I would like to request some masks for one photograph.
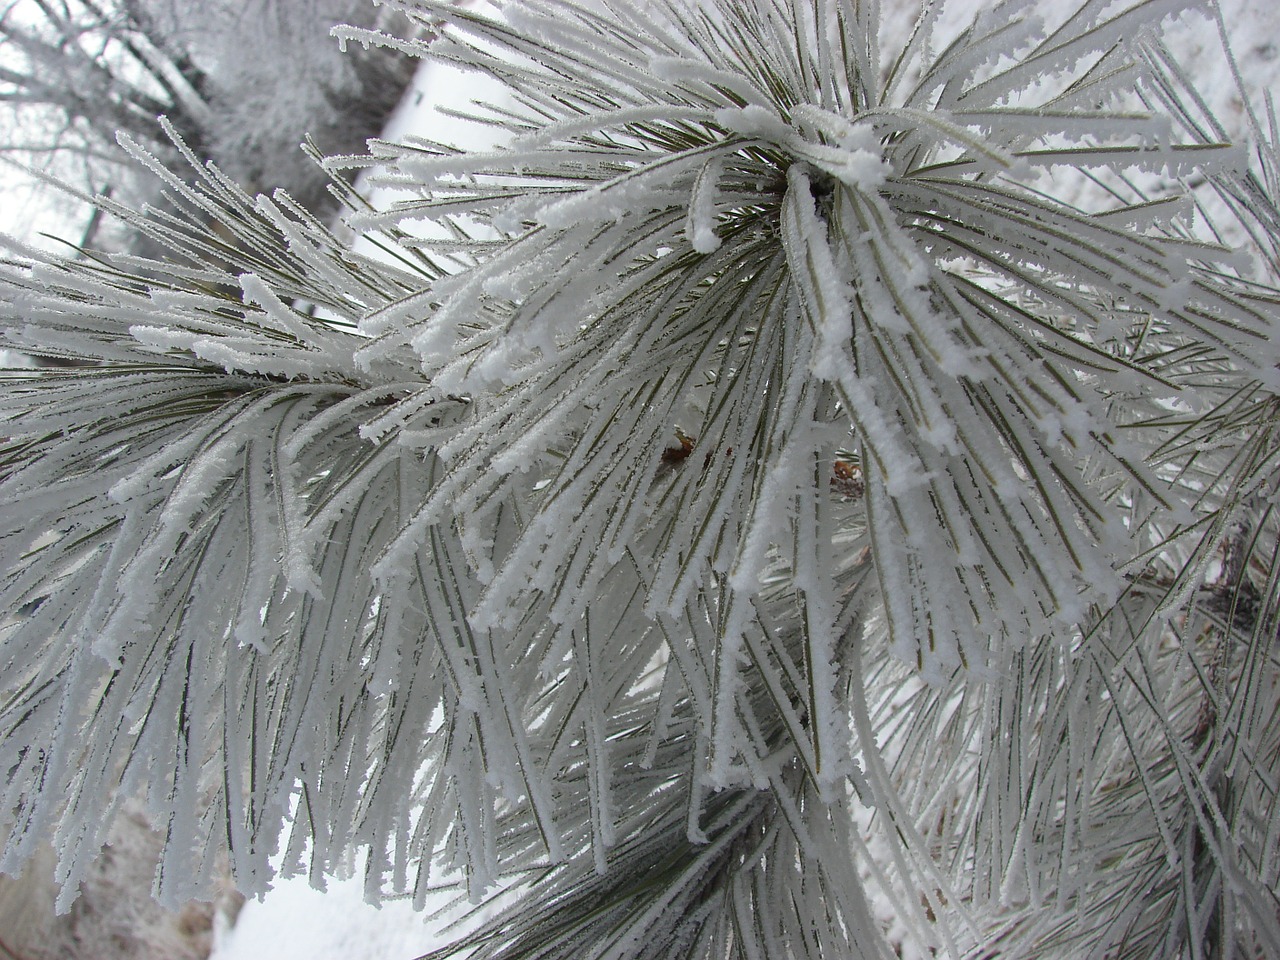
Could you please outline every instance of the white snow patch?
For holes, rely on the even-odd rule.
[[[330,880],[324,892],[311,887],[305,877],[278,881],[263,899],[247,901],[232,928],[220,932],[209,960],[366,960],[410,960],[443,945],[448,941],[433,932],[427,915],[415,912],[410,901],[393,901],[376,908],[364,902],[361,879]]]

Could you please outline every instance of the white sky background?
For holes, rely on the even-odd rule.
[[[326,893],[312,890],[304,877],[278,882],[262,901],[247,902],[234,929],[223,931],[211,960],[409,960],[440,945],[441,941],[406,902],[392,902],[379,909],[363,903],[361,880],[332,880]],[[1280,5],[1271,0],[1220,0],[1243,80],[1261,108],[1263,91],[1272,90],[1280,97]],[[480,96],[475,75],[462,76],[433,64],[422,68],[384,134],[389,139],[427,130],[433,139],[469,145],[461,122],[432,114],[435,103],[457,104]],[[1212,110],[1234,130],[1245,130],[1247,121],[1225,58],[1221,54],[1216,28],[1199,19],[1190,25],[1175,27],[1166,38],[1188,68]],[[905,38],[918,6],[911,0],[883,0],[885,49],[891,50]],[[983,0],[949,0],[946,6],[950,23],[964,23],[983,5]],[[892,917],[877,909],[885,922]]]

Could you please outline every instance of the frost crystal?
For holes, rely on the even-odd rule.
[[[1106,954],[1117,944],[1173,957],[1178,935],[1280,945],[1272,900],[1280,823],[1269,800],[1280,725],[1256,697],[1277,679],[1266,653],[1274,627],[1274,276],[1246,276],[1234,252],[1175,213],[1210,211],[1191,174],[1217,192],[1217,214],[1259,249],[1275,238],[1274,153],[1259,147],[1253,173],[1199,109],[1156,29],[1177,3],[1086,4],[1046,25],[1029,3],[1005,2],[941,45],[933,10],[882,74],[875,4],[843,0],[512,2],[492,11],[422,0],[397,5],[433,40],[342,32],[489,75],[510,89],[509,103],[472,105],[477,120],[510,135],[482,153],[421,139],[327,161],[334,172],[365,165],[401,199],[350,219],[393,257],[358,257],[287,199],[251,201],[211,169],[195,188],[160,170],[183,215],[135,222],[176,252],[172,263],[25,261],[4,273],[5,347],[87,365],[6,374],[0,505],[7,668],[0,745],[7,869],[22,861],[33,835],[56,835],[67,891],[105,834],[98,804],[142,793],[170,834],[161,888],[181,897],[224,847],[243,886],[261,890],[273,851],[320,874],[364,852],[371,896],[459,875],[473,900],[503,881],[520,904],[464,941],[486,957],[887,956],[865,889],[896,903],[919,946],[960,953],[994,937],[1011,956]],[[1228,608],[1203,577],[1217,551],[1236,558]],[[1166,891],[1134,919],[1118,889],[1153,889]],[[1245,570],[1267,594],[1242,622]],[[199,223],[227,224],[240,247],[211,244]],[[1082,917],[1076,939],[1042,917]],[[1190,933],[1160,915],[1209,917]]]

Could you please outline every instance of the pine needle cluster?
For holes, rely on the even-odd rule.
[[[168,835],[159,886],[173,898],[193,894],[225,853],[243,890],[263,890],[275,864],[316,876],[360,862],[371,897],[409,891],[422,905],[442,882],[498,912],[450,947],[483,958],[880,958],[902,950],[970,957],[1257,957],[1280,954],[1277,435],[1277,158],[1270,126],[1257,122],[1249,150],[1230,142],[1160,38],[1180,2],[997,3],[946,39],[930,7],[902,50],[880,51],[878,5],[862,0],[520,0],[483,9],[432,0],[395,0],[419,39],[339,28],[346,42],[383,43],[499,81],[509,97],[461,111],[501,142],[482,152],[419,136],[326,162],[371,253],[358,253],[286,196],[252,198],[193,156],[194,185],[132,148],[164,185],[173,213],[115,211],[171,253],[165,261],[18,252],[0,275],[3,347],[75,364],[3,374],[0,479],[2,870],[19,867],[38,837],[55,837],[67,897],[123,801],[140,795]],[[360,168],[399,199],[373,210],[342,184]]]

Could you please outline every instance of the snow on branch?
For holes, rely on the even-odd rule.
[[[177,198],[178,213],[132,220],[175,251],[171,261],[25,259],[3,272],[3,347],[75,360],[77,367],[5,373],[0,484],[6,675],[0,718],[7,870],[19,864],[33,830],[57,836],[66,891],[103,838],[96,798],[142,795],[170,835],[161,888],[182,896],[224,848],[243,887],[262,890],[276,850],[317,877],[363,854],[372,895],[452,877],[473,901],[504,883],[515,907],[464,940],[480,956],[887,956],[873,902],[896,902],[918,948],[962,953],[994,941],[1011,956],[1178,955],[1188,942],[1280,946],[1272,902],[1279,824],[1269,799],[1280,726],[1263,701],[1275,678],[1276,290],[1272,151],[1253,159],[1190,118],[1193,93],[1162,57],[1158,34],[1180,3],[1084,4],[1046,25],[1031,3],[1004,2],[935,49],[929,12],[900,58],[877,49],[875,5],[840,0],[454,3],[404,0],[416,36],[343,33],[490,76],[509,96],[472,112],[509,136],[483,152],[424,137],[329,161],[332,174],[366,165],[399,199],[349,220],[392,256],[360,257],[285,198],[250,200],[212,168],[192,187],[137,151]],[[1232,557],[1233,582],[1214,577],[1217,556]]]

